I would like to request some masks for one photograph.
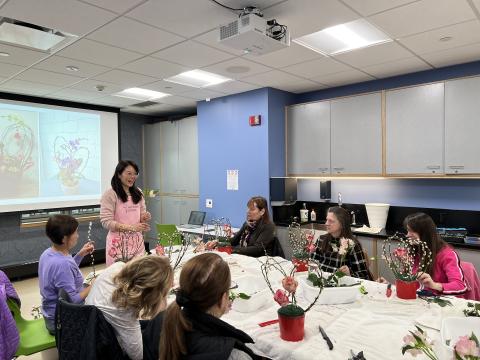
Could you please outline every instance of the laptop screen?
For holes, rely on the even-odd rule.
[[[188,222],[188,224],[193,225],[203,225],[204,220],[206,213],[207,212],[199,211],[191,211],[190,216]]]

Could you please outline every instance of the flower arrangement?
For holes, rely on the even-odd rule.
[[[221,218],[215,219],[210,220],[208,225],[213,226],[214,231],[209,231],[208,235],[213,236],[218,243],[218,247],[226,246],[230,246],[231,242],[230,240],[233,236],[232,227],[230,222],[228,218],[222,217]],[[204,230],[207,231],[206,227]]]
[[[309,258],[316,250],[316,246],[314,243],[314,233],[312,230],[302,229],[299,223],[294,222],[289,225],[288,231],[289,237],[289,241],[292,248],[293,253],[293,257],[298,260],[305,260]]]
[[[194,234],[182,234],[176,231],[172,233],[159,233],[158,236],[157,244],[155,248],[156,254],[160,256],[165,256],[169,258],[172,267],[174,271],[178,268],[185,254],[189,248],[192,243],[193,238]]]
[[[480,317],[480,303],[476,303],[468,302],[467,304],[467,308],[463,310],[463,313],[468,317]]]
[[[62,136],[56,136],[54,143],[54,158],[59,168],[59,172],[58,177],[62,185],[68,187],[74,187],[78,185],[79,180],[83,178],[83,174],[82,173],[88,162],[90,153],[88,148],[80,144],[87,139],[83,138],[76,138],[68,141]]]
[[[404,344],[402,348],[402,353],[404,356],[407,352],[414,357],[423,353],[430,359],[435,360],[439,360],[433,349],[433,342],[424,330],[418,326],[416,326],[416,330],[412,331],[403,338]],[[453,360],[480,360],[480,352],[479,341],[473,332],[470,336],[461,336],[459,338],[454,346],[453,356]],[[446,345],[450,345],[448,340]]]
[[[140,249],[143,244],[143,239],[138,232],[126,231],[118,231],[118,237],[113,238],[111,242],[111,246],[108,253],[110,257],[114,258],[116,262],[117,261],[127,262],[137,255]]]
[[[432,261],[432,254],[426,243],[420,240],[416,239],[407,238],[396,233],[384,241],[382,250],[384,258],[388,266],[392,271],[396,279],[406,282],[416,281],[417,277],[426,270]],[[393,241],[398,242],[398,245],[393,245]]]
[[[10,114],[1,117],[12,123],[4,128],[0,135],[0,173],[4,175],[19,176],[34,165],[32,158],[32,154],[34,145],[34,132],[18,115]]]

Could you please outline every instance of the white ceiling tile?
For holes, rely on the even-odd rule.
[[[59,90],[59,87],[38,83],[31,82],[27,81],[18,80],[10,80],[0,85],[0,91],[4,91],[24,94],[37,95],[43,95],[54,91]]]
[[[260,88],[261,86],[243,82],[239,81],[229,81],[224,83],[213,86],[208,87],[208,89],[225,93],[226,94],[231,94],[240,93]]]
[[[168,61],[191,67],[195,68],[202,67],[229,59],[235,56],[231,54],[223,52],[193,41],[187,41],[150,55],[167,61]]]
[[[479,12],[480,10],[480,0],[472,0],[474,5]]]
[[[131,71],[137,73],[161,79],[175,75],[191,69],[177,64],[175,64],[151,57],[145,57],[135,61],[122,66],[121,67],[122,69]]]
[[[382,78],[400,75],[403,74],[416,72],[431,69],[431,66],[430,66],[420,59],[416,57],[412,57],[403,59],[365,67],[362,70],[378,78]]]
[[[273,70],[268,72],[260,74],[255,75],[250,77],[243,78],[242,80],[250,83],[259,85],[263,87],[277,87],[302,81],[306,80],[295,76],[278,70]]]
[[[390,0],[386,1],[372,0],[341,0],[345,3],[360,13],[364,16],[368,16],[374,14],[410,3],[414,2],[419,0]]]
[[[283,0],[256,0],[252,2],[252,0],[223,0],[220,2],[224,5],[231,7],[231,8],[242,9],[248,6],[252,6],[252,4],[262,10],[268,7],[270,7],[276,4],[283,2]]]
[[[343,4],[336,0],[295,0],[293,1],[287,1],[266,10],[264,15],[268,18],[276,18],[277,22],[287,26],[291,34],[292,39],[300,37],[304,35],[312,33],[331,26],[351,21],[360,18],[356,13]]]
[[[26,69],[25,67],[14,65],[12,64],[0,63],[0,75],[2,78],[6,78],[10,77],[19,72]]]
[[[122,13],[139,5],[147,1],[148,0],[81,0],[81,1],[92,4],[105,9],[118,13]]]
[[[115,17],[114,13],[74,0],[44,0],[40,1],[22,0],[8,1],[1,9],[2,15],[8,17],[47,27],[80,36],[106,23]]]
[[[126,88],[131,87],[135,87],[156,81],[157,79],[143,75],[126,71],[120,70],[113,70],[97,76],[95,76],[95,80],[103,81],[120,85]]]
[[[418,54],[423,54],[471,44],[480,42],[480,22],[477,20],[476,20],[454,25],[416,35],[413,35],[399,40],[400,42],[413,51]],[[440,41],[439,39],[449,36],[453,38],[449,41]]]
[[[474,19],[475,15],[471,8],[466,0],[422,0],[369,17],[369,21],[375,24],[395,38],[400,38],[405,36],[422,32],[469,20]]]
[[[87,79],[73,85],[69,88],[76,89],[98,93],[99,96],[103,97],[110,94],[119,92],[125,89],[124,87],[119,85],[97,80]],[[103,91],[98,91],[96,87],[98,85],[104,86]]]
[[[103,44],[87,39],[82,39],[58,52],[57,55],[80,60],[92,63],[111,67],[115,67],[126,63],[141,57],[143,55],[133,52]]]
[[[90,77],[109,70],[109,68],[102,66],[81,61],[58,56],[52,56],[35,65],[34,68],[70,75],[82,77]],[[75,66],[80,69],[75,72],[70,71],[65,68],[68,66]]]
[[[119,107],[127,106],[133,104],[141,102],[140,100],[126,98],[109,95],[108,96],[102,97],[95,100],[96,103],[99,104],[110,106]]]
[[[75,89],[68,88],[66,89],[62,89],[56,92],[55,92],[48,94],[49,97],[53,97],[61,99],[65,99],[77,101],[81,102],[84,101],[88,101],[99,98],[104,96],[105,95],[100,96],[96,93],[88,91],[79,90]]]
[[[187,98],[179,96],[170,96],[159,99],[159,101],[165,104],[186,107],[192,106],[196,106],[196,104],[197,100],[192,98]],[[206,98],[202,98],[203,101]]]
[[[260,56],[256,56],[249,54],[244,56],[244,58],[261,63],[265,65],[270,66],[276,68],[280,68],[291,65],[314,59],[324,57],[318,53],[298,44],[291,42],[291,45],[287,48],[267,54]]]
[[[174,83],[162,80],[147,84],[141,87],[147,89],[172,94],[181,94],[192,90],[192,87]]]
[[[309,79],[316,76],[324,75],[332,73],[338,73],[338,72],[351,70],[351,67],[338,62],[330,58],[326,57],[322,57],[322,58],[310,61],[305,62],[291,66],[286,67],[281,70]]]
[[[207,98],[214,98],[224,96],[225,94],[218,92],[206,89],[196,89],[182,94],[182,97],[186,97],[198,100],[204,100]]]
[[[134,113],[147,115],[154,116],[162,116],[181,113],[195,113],[196,109],[196,106],[185,107],[181,107],[165,104],[159,104],[148,107],[144,108],[140,108],[132,106],[125,107],[121,109],[121,112]]]
[[[376,45],[340,54],[334,57],[335,58],[352,66],[359,68],[371,65],[412,57],[412,53],[404,48],[396,42],[391,42],[383,44]]]
[[[0,62],[23,66],[30,66],[41,59],[45,58],[50,55],[43,52],[30,50],[19,47],[2,44],[0,42],[0,52],[5,52],[11,55],[7,57],[0,56]]]
[[[312,80],[319,82],[328,86],[340,86],[348,84],[352,84],[356,83],[370,80],[374,80],[374,78],[362,72],[355,70],[349,70],[351,71],[340,72],[338,73],[325,75],[313,78]]]
[[[231,54],[240,56],[244,54],[243,50],[239,50],[223,45],[223,43],[219,42],[219,31],[220,30],[216,29],[195,37],[192,40],[209,46],[217,49]]]
[[[272,69],[266,66],[241,58],[235,58],[221,63],[206,67],[201,70],[203,70],[222,75],[232,79],[239,79],[260,73],[269,71]]]
[[[20,80],[40,83],[58,86],[67,86],[74,83],[82,80],[82,78],[74,76],[57,73],[43,70],[35,69],[31,68],[16,76],[15,79]]]
[[[222,24],[236,19],[238,15],[234,12],[221,7],[209,0],[176,0],[174,1],[150,1],[136,8],[127,14],[127,16],[141,21],[186,37],[191,37],[213,29]]]
[[[440,67],[464,63],[474,61],[480,60],[480,43],[464,46],[443,50],[422,55],[423,58],[431,64],[436,67]]]
[[[280,90],[282,90],[298,94],[313,91],[317,91],[326,88],[326,86],[312,81],[306,80],[302,82],[292,84],[288,84],[281,87],[280,86]]]
[[[119,18],[99,29],[88,36],[88,38],[104,43],[144,54],[149,54],[185,40],[183,38],[173,34],[128,18]]]

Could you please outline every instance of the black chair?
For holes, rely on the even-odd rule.
[[[75,304],[71,303],[68,294],[62,289],[59,293],[55,316],[56,331],[55,338],[60,360],[81,359],[127,359],[119,345],[112,327],[106,320],[100,310],[94,306],[90,305]]]
[[[275,235],[273,242],[272,249],[272,256],[278,256],[284,258],[285,258],[285,255],[279,240]]]

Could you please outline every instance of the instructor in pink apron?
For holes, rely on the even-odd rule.
[[[103,227],[109,230],[106,241],[106,265],[108,266],[119,260],[125,261],[137,256],[143,255],[145,251],[142,232],[151,230],[148,222],[151,218],[150,213],[146,210],[144,197],[140,189],[136,187],[135,183],[139,170],[137,165],[133,161],[127,160],[121,160],[116,167],[115,172],[111,181],[111,188],[104,193],[101,200],[100,219]]]

